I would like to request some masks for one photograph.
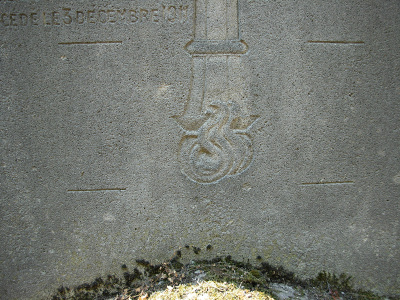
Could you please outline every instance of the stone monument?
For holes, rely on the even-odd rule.
[[[203,250],[197,256],[210,258],[229,254],[235,259],[255,262],[258,256],[276,265],[281,265],[303,277],[315,276],[320,270],[353,275],[356,285],[387,295],[400,295],[399,261],[400,135],[400,2],[396,0],[339,1],[237,0],[74,0],[0,0],[1,201],[0,299],[47,299],[59,285],[75,285],[109,273],[118,273],[122,263],[132,264],[140,257],[157,263],[171,257],[177,248],[192,244]]]

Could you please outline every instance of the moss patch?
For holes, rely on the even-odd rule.
[[[51,300],[80,300],[91,299],[104,300],[115,299],[119,300],[142,299],[215,299],[274,299],[330,299],[334,300],[345,299],[375,300],[382,299],[400,299],[392,297],[381,297],[371,292],[355,289],[352,284],[352,278],[346,274],[336,275],[324,271],[320,272],[316,278],[305,280],[300,279],[290,272],[281,267],[273,266],[266,262],[262,262],[257,266],[244,262],[234,260],[231,256],[219,257],[209,260],[194,260],[187,264],[180,263],[181,251],[177,250],[173,258],[161,264],[155,265],[143,259],[136,260],[136,267],[130,269],[125,263],[121,267],[122,276],[109,275],[104,278],[97,278],[92,282],[73,287],[60,287],[53,296]],[[197,247],[190,247],[195,255],[202,250]]]

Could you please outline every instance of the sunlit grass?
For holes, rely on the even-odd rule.
[[[163,291],[153,293],[150,297],[144,299],[159,300],[172,300],[176,299],[199,300],[206,300],[210,299],[221,300],[245,299],[264,300],[274,300],[273,298],[262,292],[245,289],[232,283],[223,283],[212,281],[205,281],[195,284],[185,284],[173,287],[169,287]]]

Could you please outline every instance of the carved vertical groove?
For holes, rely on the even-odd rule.
[[[192,55],[193,65],[190,95],[185,107],[183,114],[174,118],[184,130],[179,149],[179,160],[184,174],[192,180],[199,183],[208,184],[216,183],[226,177],[238,175],[247,169],[253,158],[252,140],[248,131],[257,118],[249,114],[250,110],[244,92],[243,80],[241,78],[241,55],[247,52],[247,44],[239,39],[238,0],[195,0],[194,39],[187,44],[185,48]]]

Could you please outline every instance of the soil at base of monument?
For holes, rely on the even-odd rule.
[[[75,287],[60,287],[51,300],[78,300],[85,299],[112,300],[189,299],[266,299],[270,300],[277,299],[300,299],[304,300],[315,299],[330,299],[334,300],[359,299],[373,300],[384,299],[400,299],[400,297],[392,296],[379,296],[372,292],[354,288],[352,284],[352,277],[342,274],[337,276],[324,271],[320,272],[316,278],[304,280],[285,270],[281,267],[272,266],[258,257],[260,263],[257,267],[249,263],[234,260],[229,256],[216,258],[209,260],[193,260],[186,264],[180,263],[181,251],[177,250],[173,259],[155,266],[145,260],[136,260],[137,267],[130,270],[126,264],[121,265],[123,276],[109,275],[104,278],[98,278],[90,283],[85,283]],[[199,248],[193,247],[194,254]]]

